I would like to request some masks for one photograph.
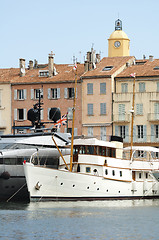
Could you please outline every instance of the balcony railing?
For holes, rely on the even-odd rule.
[[[154,122],[159,121],[159,113],[148,113],[148,118],[147,116],[148,121]]]
[[[114,114],[113,117],[113,122],[117,122],[115,123],[120,122],[125,122],[129,123],[131,118],[130,114]]]

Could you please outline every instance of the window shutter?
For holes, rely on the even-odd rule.
[[[34,89],[31,89],[31,99],[34,99]]]
[[[146,142],[147,140],[147,126],[145,124],[143,127],[143,133],[144,137],[143,135],[143,141]]]
[[[44,118],[44,109],[41,109],[41,113],[40,111],[41,116],[41,120],[45,119]]]
[[[51,97],[51,88],[48,88],[48,99],[52,98]]]
[[[74,128],[74,136],[77,136],[77,128]]]
[[[119,136],[119,128],[116,124],[115,129],[115,136]]]
[[[133,126],[133,141],[136,142],[136,126]]]
[[[129,126],[126,125],[125,128],[125,140],[124,138],[125,142],[129,142]]]
[[[14,120],[17,120],[17,109],[14,109]]]
[[[26,101],[27,97],[27,89],[24,89],[24,98]]]
[[[69,107],[68,110],[68,116],[67,114],[68,119],[72,119],[73,117],[73,113],[72,108]]]
[[[154,130],[155,126],[153,125],[151,125],[151,142],[154,142],[155,140],[155,128]]]
[[[14,100],[17,100],[17,90],[14,90]]]
[[[48,108],[47,113],[47,119],[50,120],[49,113],[51,108]]]
[[[64,90],[64,98],[68,98],[68,89],[66,87]]]
[[[57,99],[61,98],[60,97],[60,88],[57,88]]]
[[[24,113],[24,120],[27,120],[27,109],[25,108],[23,109]]]

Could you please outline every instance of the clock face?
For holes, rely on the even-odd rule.
[[[119,48],[121,44],[120,41],[116,41],[114,44],[115,47],[118,48]]]

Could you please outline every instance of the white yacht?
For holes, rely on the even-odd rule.
[[[74,151],[72,163],[69,155],[64,156],[64,163],[62,158],[60,158],[58,169],[46,168],[41,165],[35,165],[32,156],[29,162],[24,162],[24,169],[30,200],[30,201],[67,200],[95,200],[118,199],[130,199],[159,198],[159,183],[153,176],[152,172],[159,169],[159,161],[158,157],[159,151],[157,148],[149,147],[136,147],[123,149],[123,143],[119,141],[119,138],[112,137],[112,141],[108,142],[95,139],[96,138],[84,139],[74,139]]]
[[[43,164],[43,166],[51,168],[56,168],[59,164],[59,153],[53,142],[52,138],[52,134],[46,134],[42,133],[40,134],[36,134],[20,137],[12,137],[11,139],[7,138],[1,140],[1,144],[7,146],[7,149],[1,149],[0,154],[0,201],[21,200],[28,200],[28,194],[24,172],[23,163],[25,161],[29,161],[32,154],[35,155],[36,153],[36,157],[34,157],[34,164]],[[70,150],[66,146],[70,140],[67,138],[71,135],[67,134],[57,134],[56,132],[54,137],[56,140],[58,145],[61,150],[62,154],[69,154]]]

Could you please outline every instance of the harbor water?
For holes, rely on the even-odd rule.
[[[127,239],[138,240],[159,240],[159,200],[135,200],[133,201],[129,200],[127,201],[107,201],[85,202],[53,202],[15,203],[0,203],[0,239],[5,240],[49,240],[56,239],[60,240],[79,239],[85,240],[92,239],[105,240],[103,239],[116,240],[123,240]]]

